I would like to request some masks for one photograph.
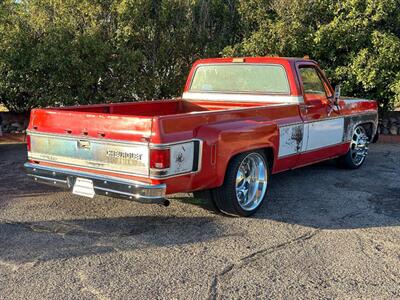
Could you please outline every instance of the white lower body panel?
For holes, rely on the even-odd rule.
[[[319,121],[305,124],[305,132],[308,132],[308,137],[305,151],[309,151],[333,145],[337,144],[342,143],[343,139],[344,127],[344,118],[338,118],[334,119]]]
[[[300,153],[314,150],[342,143],[344,136],[344,118],[336,118],[334,119],[330,119],[306,123],[284,126],[280,127],[280,132],[279,157],[283,157]]]

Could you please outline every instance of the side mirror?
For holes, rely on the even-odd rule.
[[[341,85],[339,84],[337,85],[336,85],[334,93],[333,101],[335,105],[337,105],[340,97],[341,95]]]

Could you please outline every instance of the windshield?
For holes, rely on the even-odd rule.
[[[249,93],[272,94],[290,94],[288,81],[285,70],[281,65],[244,64],[243,64],[219,64],[215,65],[201,65],[196,70],[191,83],[190,92],[206,92],[235,93]]]

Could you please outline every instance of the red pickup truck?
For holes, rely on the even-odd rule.
[[[339,89],[334,90],[316,62],[308,59],[271,57],[229,58],[200,60],[195,63],[188,77],[182,98],[166,100],[39,109],[32,110],[28,131],[28,161],[25,165],[27,172],[34,180],[70,188],[74,194],[91,197],[97,194],[150,201],[156,199],[162,199],[167,195],[180,192],[192,192],[205,196],[220,211],[228,215],[248,216],[254,213],[266,199],[270,175],[276,173],[335,158],[345,167],[355,169],[363,164],[368,151],[368,144],[376,135],[378,114],[376,101],[341,97]]]

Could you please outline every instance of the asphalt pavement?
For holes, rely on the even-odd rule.
[[[201,201],[189,195],[170,196],[171,206],[164,207],[99,196],[93,199],[80,197],[63,190],[34,183],[24,175],[23,163],[26,159],[25,146],[1,144],[0,149],[0,299],[226,299],[319,299],[324,298],[351,299],[400,299],[400,144],[373,144],[365,165],[359,170],[339,170],[332,161],[272,176],[270,181],[269,200],[253,218],[232,218],[213,213],[203,208]]]

